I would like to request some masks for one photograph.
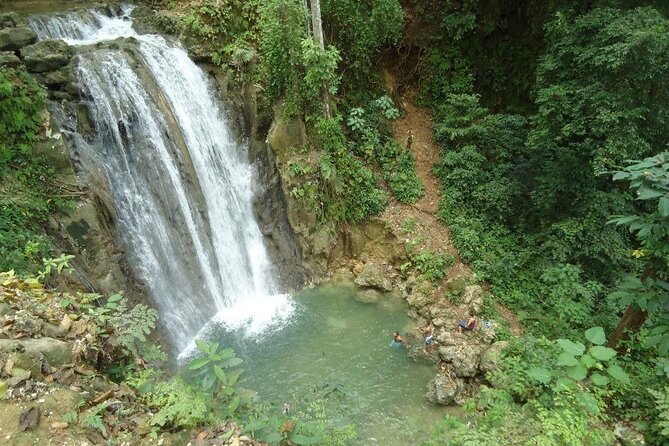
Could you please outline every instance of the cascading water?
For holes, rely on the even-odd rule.
[[[72,135],[79,151],[93,163],[103,169],[113,192],[119,223],[119,231],[138,275],[145,281],[161,316],[162,323],[177,348],[182,352],[210,320],[254,335],[288,317],[293,310],[290,296],[279,294],[260,232],[252,211],[254,170],[247,160],[246,146],[235,143],[228,124],[205,75],[189,58],[181,47],[155,35],[139,35],[132,30],[127,7],[120,16],[108,17],[98,12],[73,13],[51,17],[34,17],[30,23],[41,38],[61,38],[72,45],[84,45],[124,37],[134,37],[126,46],[117,43],[81,50],[78,60],[77,75],[88,101],[93,130],[91,135]]]

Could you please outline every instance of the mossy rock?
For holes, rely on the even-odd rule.
[[[61,40],[45,40],[32,45],[27,46],[21,49],[21,55],[28,71],[38,73],[52,71],[67,65],[74,54],[74,49]]]
[[[15,51],[34,43],[37,41],[37,35],[30,27],[17,27],[15,28],[8,28],[0,29],[0,50],[5,51]]]
[[[12,67],[13,68],[18,67],[21,63],[20,59],[11,51],[5,52],[0,52],[0,66]]]

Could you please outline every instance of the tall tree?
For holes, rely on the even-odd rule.
[[[324,42],[321,13],[320,0],[311,0],[311,9],[312,23],[313,35],[314,39],[321,49],[325,49]]]
[[[312,27],[314,40],[321,51],[325,50],[322,24],[320,0],[310,0],[311,7]],[[323,103],[324,113],[327,118],[331,118],[330,99],[327,87],[324,84],[321,90]]]

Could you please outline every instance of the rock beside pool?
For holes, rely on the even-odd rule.
[[[464,381],[459,378],[453,378],[447,374],[439,373],[428,383],[426,397],[428,401],[434,404],[442,406],[449,406],[457,403],[464,388]]]
[[[454,372],[457,377],[465,377],[469,378],[473,377],[477,374],[481,356],[482,350],[478,345],[474,345],[463,343],[464,344],[441,347],[439,349],[439,355],[444,362],[451,365]]]
[[[389,292],[393,290],[392,282],[388,274],[381,265],[374,263],[368,263],[358,269],[359,273],[355,279],[356,284],[361,286],[378,289]],[[354,275],[356,272],[354,269]]]
[[[354,294],[355,299],[361,302],[366,303],[376,303],[380,301],[383,296],[381,292],[375,289],[367,288],[360,291]]]

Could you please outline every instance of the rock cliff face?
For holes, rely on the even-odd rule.
[[[86,125],[84,119],[77,119],[78,111],[75,101],[79,92],[72,72],[75,50],[59,39],[36,42],[37,36],[15,13],[0,14],[0,66],[25,69],[48,89],[48,111],[44,114],[42,132],[33,153],[45,156],[56,172],[54,180],[76,196],[76,208],[52,217],[47,228],[59,251],[76,254],[72,264],[76,269],[75,275],[69,278],[90,291],[110,294],[123,289],[128,296],[139,299],[142,293],[141,285],[135,281],[125,260],[123,251],[118,242],[115,225],[115,213],[112,199],[101,172],[85,171],[79,161],[79,157],[60,130],[71,131]],[[67,123],[62,130],[54,124],[54,116],[60,123]]]

